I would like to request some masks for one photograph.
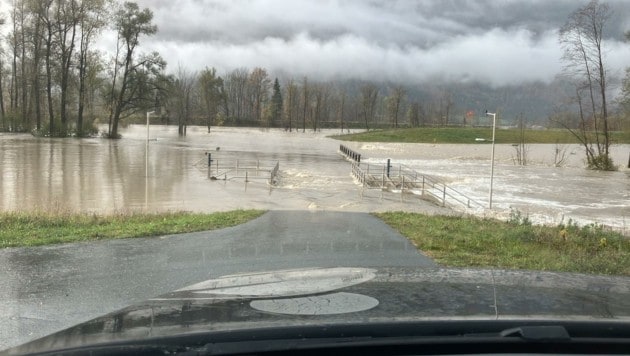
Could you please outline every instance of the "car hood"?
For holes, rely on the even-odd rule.
[[[50,350],[55,350],[115,341],[144,339],[198,332],[240,330],[281,326],[418,321],[451,320],[615,320],[630,321],[630,278],[542,272],[461,269],[360,268],[311,268],[226,276],[201,282],[106,315],[7,351],[8,355]]]

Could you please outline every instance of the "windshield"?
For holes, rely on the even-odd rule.
[[[152,332],[164,320],[214,329],[292,324],[278,315],[299,316],[301,322],[342,322],[404,318],[421,320],[516,318],[629,320],[630,268],[630,44],[630,3],[623,1],[230,1],[17,0],[3,3],[0,48],[0,272],[0,351],[19,345],[143,302],[143,309],[118,313],[68,334],[130,330],[133,337],[147,337],[132,327],[148,319]],[[230,298],[248,301],[248,310],[230,313]],[[421,309],[413,303],[429,298]],[[187,332],[176,328],[162,334]]]

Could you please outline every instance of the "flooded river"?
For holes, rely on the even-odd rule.
[[[325,137],[338,131],[316,133],[238,128],[214,128],[210,134],[205,127],[190,127],[186,138],[179,138],[175,127],[151,126],[147,156],[146,127],[132,126],[122,131],[123,140],[87,139],[40,139],[27,135],[0,135],[0,210],[53,209],[93,212],[182,210],[210,212],[244,208],[304,210],[364,211],[398,210],[436,212],[446,211],[412,196],[361,189],[350,175],[350,164],[336,153],[340,142]],[[514,148],[509,145],[497,145],[493,201],[493,212],[482,209],[469,213],[507,217],[511,208],[518,209],[538,222],[555,223],[571,218],[583,223],[599,222],[630,232],[630,171],[624,168],[618,172],[591,172],[583,168],[583,153],[578,146],[563,146],[568,158],[563,167],[554,167],[554,145],[530,145],[528,153],[529,165],[522,167],[513,164]],[[484,204],[488,202],[490,144],[455,145],[347,143],[366,157],[365,163],[382,164],[388,157],[396,164],[404,164],[418,171],[446,180],[451,187]],[[242,167],[238,175],[233,168],[227,180],[211,180],[218,175],[216,169],[208,170],[206,152],[212,153],[213,164],[219,163],[219,173],[229,167],[258,165],[266,170],[279,161],[278,184],[270,186],[265,172],[257,176],[249,171],[246,184]],[[614,146],[614,161],[626,167],[630,145]]]

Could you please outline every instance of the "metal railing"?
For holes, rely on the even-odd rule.
[[[443,181],[437,178],[424,174],[418,172],[403,165],[398,165],[397,169],[392,169],[392,167],[375,165],[364,165],[364,168],[353,162],[351,171],[354,178],[358,180],[364,188],[370,189],[393,190],[400,190],[401,194],[415,190],[419,190],[422,197],[429,200],[432,200],[443,206],[452,205],[462,205],[467,208],[483,208],[482,204],[468,197],[464,194],[450,187]]]
[[[358,153],[349,148],[344,145],[340,145],[339,151],[344,157],[357,163],[361,163],[361,154]]]
[[[278,175],[279,171],[279,160],[271,171],[270,177],[269,180],[269,184],[272,185],[276,183],[276,179]]]
[[[279,161],[273,162],[262,162],[259,160],[237,160],[233,161],[225,160],[213,159],[208,161],[208,178],[212,180],[222,180],[226,181],[233,180],[243,180],[247,183],[253,180],[266,180],[271,185],[276,183],[279,172]]]

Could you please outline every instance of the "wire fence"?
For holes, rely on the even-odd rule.
[[[211,180],[221,180],[226,181],[239,180],[248,183],[254,181],[265,181],[270,185],[276,185],[280,169],[280,165],[279,161],[244,160],[238,159],[233,160],[225,159],[213,159],[211,155],[207,154],[207,162],[208,178]],[[204,158],[194,165],[198,165]]]

